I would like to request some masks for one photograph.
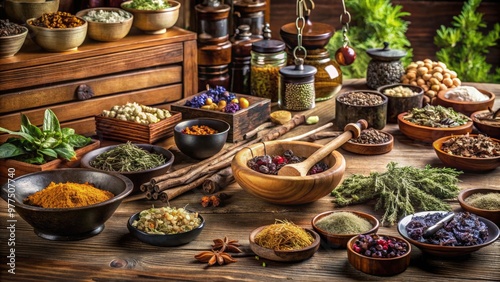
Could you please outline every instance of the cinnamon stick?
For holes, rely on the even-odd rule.
[[[244,135],[244,140],[252,138],[256,135],[261,131],[267,128],[273,127],[275,124],[272,122],[267,122],[262,124],[256,128],[248,132]]]
[[[212,175],[213,174],[209,174],[204,176],[203,176],[188,184],[184,185],[174,188],[165,190],[159,193],[159,199],[163,202],[167,202],[186,192],[190,191],[199,186],[205,181],[205,179]]]
[[[275,128],[271,129],[267,134],[262,137],[262,141],[269,141],[274,140],[278,138],[292,130],[294,128],[306,122],[306,118],[305,115],[294,115],[291,120],[284,124]]]
[[[202,189],[205,194],[212,194],[217,192],[224,188],[234,181],[234,176],[232,173],[231,167],[229,166],[219,171],[206,179],[205,180],[202,184]]]

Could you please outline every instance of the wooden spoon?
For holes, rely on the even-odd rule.
[[[351,123],[347,124],[344,128],[344,132],[340,135],[316,151],[312,154],[305,160],[299,163],[289,164],[285,165],[278,171],[278,175],[283,176],[305,176],[312,166],[313,166],[324,158],[328,155],[334,150],[338,148],[353,137],[356,138],[360,135],[362,130],[367,128],[368,124],[366,120],[360,119],[355,123]]]

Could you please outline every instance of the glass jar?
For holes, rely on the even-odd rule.
[[[207,89],[207,84],[210,88],[214,88],[217,86],[222,86],[226,89],[229,89],[230,80],[228,70],[228,65],[221,65],[217,66],[198,66],[198,90],[199,92],[203,91]]]
[[[233,3],[234,10],[233,15],[233,22],[235,26],[246,25],[250,26],[250,31],[253,37],[263,38],[262,33],[263,28],[265,20],[264,19],[266,7],[266,0],[234,0]]]
[[[373,59],[369,63],[367,69],[367,86],[372,89],[376,89],[382,86],[397,83],[401,83],[401,78],[405,72],[404,67],[400,59],[405,56],[406,56],[407,52],[402,50],[389,49],[389,43],[384,42],[384,48],[369,49],[365,52]]]
[[[287,59],[287,55],[285,51],[285,45],[283,41],[269,39],[266,39],[252,43],[251,60],[251,85],[250,89],[251,95],[259,97],[268,98],[273,102],[278,102],[278,81],[280,69],[286,66]]]
[[[324,101],[330,99],[340,92],[339,91],[342,87],[342,72],[338,63],[330,58],[329,52],[325,49],[307,50],[307,56],[304,61],[304,64],[313,66],[317,69],[317,73],[315,75],[315,85],[316,101]]]
[[[299,111],[311,109],[315,107],[315,92],[314,77],[317,72],[315,67],[308,65],[304,65],[301,63],[296,64],[298,65],[284,67],[278,72],[280,73],[279,80],[279,99],[278,104],[281,109],[293,111]]]
[[[212,1],[208,0],[201,4],[196,5],[195,7],[197,19],[197,26],[198,42],[207,43],[218,43],[227,41],[229,37],[228,30],[228,18],[230,10],[230,5],[222,4],[218,1]]]

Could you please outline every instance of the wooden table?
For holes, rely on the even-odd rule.
[[[213,239],[227,237],[239,241],[248,252],[248,234],[258,226],[274,223],[275,219],[286,219],[305,227],[310,227],[310,222],[314,215],[334,208],[328,195],[314,203],[297,206],[282,206],[266,203],[247,193],[234,183],[223,191],[232,196],[223,207],[202,208],[199,203],[202,194],[199,188],[172,200],[169,205],[179,207],[187,206],[200,211],[206,219],[206,227],[196,241],[179,247],[156,247],[142,243],[130,235],[126,226],[127,219],[135,212],[148,208],[153,204],[160,207],[163,203],[143,200],[123,203],[106,223],[104,231],[97,236],[80,241],[66,242],[50,241],[37,237],[30,226],[19,217],[15,227],[15,276],[7,272],[6,257],[9,253],[7,240],[10,235],[6,230],[7,208],[5,201],[0,201],[1,227],[0,231],[1,281],[101,281],[206,280],[268,281],[273,280],[326,281],[378,280],[383,281],[460,281],[487,281],[500,280],[500,241],[496,242],[465,258],[445,259],[425,256],[416,248],[412,250],[410,267],[404,272],[396,276],[386,278],[367,275],[354,269],[348,262],[346,251],[321,247],[313,257],[305,261],[296,263],[280,263],[256,259],[253,255],[237,258],[237,262],[229,265],[208,267],[194,259],[194,255],[202,251],[209,250]],[[385,129],[395,136],[394,149],[388,154],[377,156],[361,156],[340,150],[347,162],[346,176],[356,173],[367,174],[371,171],[385,171],[385,166],[391,161],[422,168],[427,164],[434,166],[441,165],[430,145],[412,141],[401,134],[396,125],[390,124]],[[500,169],[487,173],[466,173],[460,176],[462,189],[474,187],[500,187]],[[311,112],[320,116],[320,125],[333,119],[334,100],[319,103]],[[475,84],[479,88],[490,90],[497,95],[495,108],[500,107],[500,85],[486,84]],[[344,84],[344,89],[365,89],[364,80],[351,80]],[[381,217],[381,211],[374,212],[371,205],[356,205],[346,209],[365,211]],[[396,227],[381,227],[379,232],[399,236]],[[302,126],[283,137],[303,133],[312,127]],[[453,209],[460,210],[458,202],[452,201]]]

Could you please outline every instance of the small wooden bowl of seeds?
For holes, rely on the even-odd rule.
[[[335,112],[335,120],[338,128],[344,128],[349,123],[355,122],[360,119],[364,119],[368,122],[369,126],[378,129],[383,129],[387,122],[387,110],[388,98],[377,91],[369,90],[358,90],[356,91],[351,91],[342,93],[336,97]]]
[[[433,142],[433,147],[438,157],[446,166],[466,171],[484,172],[493,170],[500,166],[500,140],[488,137],[484,135],[468,134],[463,135],[453,135],[441,138]]]
[[[389,133],[371,128],[369,128],[362,131],[360,137],[351,139],[343,144],[341,148],[345,150],[356,154],[367,155],[375,155],[384,154],[389,152],[393,149],[394,140],[393,136]]]

